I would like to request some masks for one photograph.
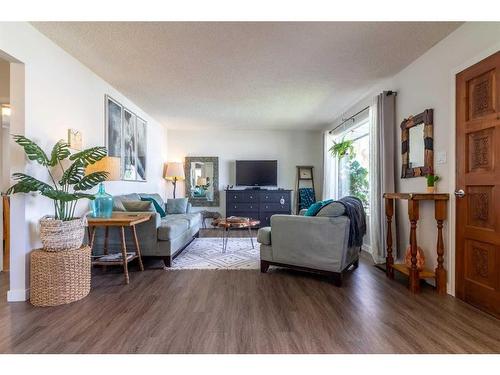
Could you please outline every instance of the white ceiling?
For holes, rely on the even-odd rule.
[[[273,22],[269,23],[249,22],[212,23],[196,22],[35,22],[35,27],[128,97],[161,123],[170,128],[194,128],[212,126],[218,127],[272,129],[317,129],[323,127],[378,80],[394,75],[459,26],[460,23],[440,22],[411,22],[407,23],[383,22],[338,22],[316,23]]]

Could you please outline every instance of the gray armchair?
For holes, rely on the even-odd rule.
[[[324,274],[331,276],[337,286],[342,286],[342,273],[351,266],[357,267],[359,263],[359,247],[349,247],[348,243],[350,222],[348,217],[339,214],[338,208],[334,214],[331,210],[315,217],[290,215],[272,215],[271,220],[271,227],[261,228],[258,233],[258,240],[260,244],[261,272],[266,273],[270,265],[287,267]]]

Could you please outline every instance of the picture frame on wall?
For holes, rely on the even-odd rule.
[[[136,149],[137,181],[146,181],[147,142],[147,122],[140,117],[136,117]]]
[[[127,181],[135,181],[146,182],[147,150],[147,122],[109,96],[105,94],[105,123],[106,148],[107,146],[109,156],[120,157],[121,161],[121,179]]]

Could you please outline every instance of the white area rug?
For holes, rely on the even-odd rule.
[[[259,243],[253,237],[254,249],[252,249],[250,238],[229,238],[228,241],[226,253],[222,252],[222,238],[196,238],[178,257],[173,260],[171,269],[175,270],[186,269],[260,269]]]

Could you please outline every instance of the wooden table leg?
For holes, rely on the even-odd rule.
[[[133,235],[137,253],[139,262],[139,266],[141,271],[144,271],[144,265],[143,267],[142,257],[138,240],[137,236],[136,229],[135,225],[132,225],[131,227]]]
[[[419,218],[419,200],[408,200],[408,213],[411,227],[410,228],[410,237],[411,259],[411,264],[409,278],[409,288],[412,293],[417,293],[420,291],[419,278],[419,272],[417,266],[417,241],[416,234],[417,222]]]
[[[446,218],[446,201],[441,201],[435,200],[435,217],[437,224],[438,233],[437,238],[437,266],[435,270],[436,291],[440,294],[446,294],[446,271],[443,265],[444,261],[444,245],[442,229],[443,227],[443,222]]]
[[[394,259],[392,253],[392,219],[394,208],[394,200],[386,197],[385,202],[385,209],[387,221],[387,231],[386,244],[387,248],[386,265],[386,276],[393,280],[394,277],[394,270],[392,267],[394,263]]]
[[[108,255],[108,244],[109,228],[107,225],[105,228],[105,236],[104,240],[103,253],[104,255]],[[105,264],[103,267],[103,271],[105,271],[107,270],[107,266]]]
[[[129,284],[128,264],[127,259],[127,252],[125,239],[125,235],[124,226],[120,227],[121,231],[121,238],[122,246],[121,246],[123,261],[124,274],[125,278],[125,284]]]

